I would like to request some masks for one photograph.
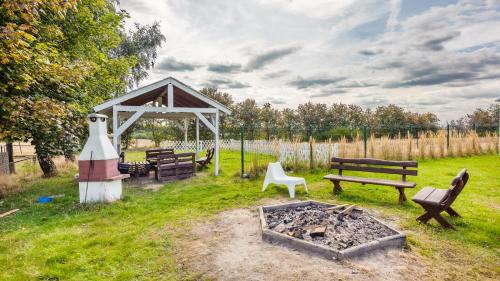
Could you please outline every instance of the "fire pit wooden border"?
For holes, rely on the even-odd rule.
[[[263,212],[269,210],[294,208],[300,206],[317,205],[329,207],[333,207],[336,205],[310,200],[312,201],[307,201],[288,203],[266,206],[259,207],[262,236],[263,241],[283,246],[306,253],[322,257],[328,259],[339,260],[358,256],[374,250],[390,247],[395,247],[400,248],[406,243],[406,234],[394,229],[381,221],[371,216],[374,220],[396,232],[397,234],[385,237],[363,244],[342,250],[337,250],[326,246],[320,245],[284,234],[276,232],[270,229],[267,223]]]

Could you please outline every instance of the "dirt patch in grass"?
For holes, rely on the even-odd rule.
[[[262,241],[259,229],[258,211],[253,209],[237,209],[221,213],[208,222],[195,224],[179,246],[179,259],[184,270],[190,272],[194,272],[199,279],[210,278],[218,280],[411,280],[418,280],[425,279],[426,269],[429,265],[416,255],[408,251],[394,249],[375,252],[356,259],[337,262],[308,255],[279,246],[266,243]]]

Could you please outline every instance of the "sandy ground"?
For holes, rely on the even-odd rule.
[[[209,278],[217,280],[419,280],[426,279],[426,265],[415,255],[408,251],[394,249],[376,252],[356,259],[343,261],[332,261],[291,250],[287,248],[262,242],[260,234],[257,209],[238,209],[221,213],[215,219],[194,225],[191,232],[184,236],[178,255],[183,268],[195,274],[194,278],[202,279]]]

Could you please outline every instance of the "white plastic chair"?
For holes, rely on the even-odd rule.
[[[277,163],[269,163],[266,174],[262,190],[263,193],[270,183],[287,185],[291,199],[295,197],[295,186],[300,184],[304,185],[306,192],[308,192],[307,186],[304,178],[287,176],[284,171],[280,163],[276,162]]]

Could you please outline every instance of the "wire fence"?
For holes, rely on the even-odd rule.
[[[242,174],[257,175],[265,171],[268,163],[272,161],[279,161],[286,169],[293,170],[328,168],[331,157],[360,158],[372,158],[392,160],[429,159],[478,155],[485,154],[494,154],[499,152],[499,139],[496,127],[482,127],[475,130],[459,130],[448,126],[437,128],[409,128],[405,131],[401,128],[373,128],[366,127],[347,130],[345,134],[339,134],[340,129],[329,130],[330,135],[325,132],[311,133],[307,139],[307,132],[300,131],[281,138],[282,134],[273,134],[261,129],[248,131],[243,127],[240,131],[240,141],[242,145],[242,155],[249,159],[242,162]]]

